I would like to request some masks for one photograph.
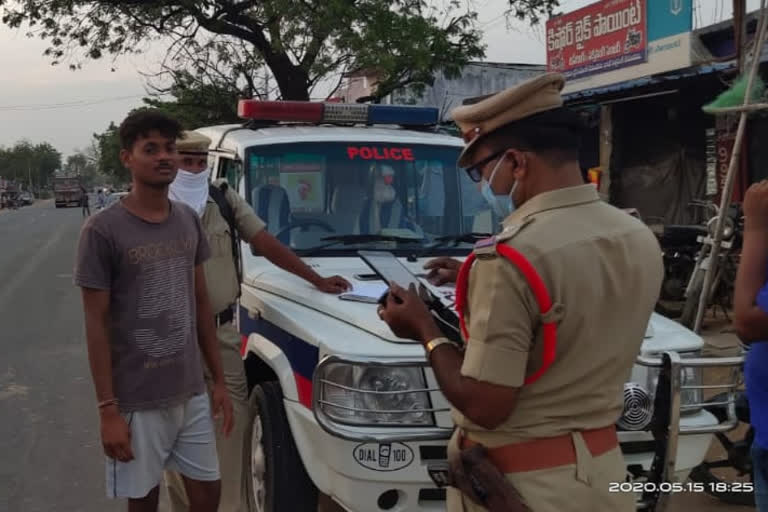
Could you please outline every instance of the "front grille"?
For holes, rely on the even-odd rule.
[[[447,460],[447,445],[441,445],[423,446],[423,445],[419,447],[421,461]]]
[[[624,455],[638,454],[652,452],[650,453],[654,453],[656,449],[656,445],[655,441],[639,441],[635,442],[629,442],[621,443],[620,446],[621,450]]]

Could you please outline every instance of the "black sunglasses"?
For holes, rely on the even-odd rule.
[[[482,177],[482,171],[485,166],[490,162],[505,153],[508,149],[504,149],[494,153],[471,166],[464,168],[468,175],[471,180],[476,183],[481,181]]]

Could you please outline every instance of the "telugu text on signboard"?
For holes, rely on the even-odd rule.
[[[551,19],[547,23],[547,63],[549,71],[562,72],[569,80],[646,62],[647,58],[647,31],[646,0],[604,0],[573,12]]]

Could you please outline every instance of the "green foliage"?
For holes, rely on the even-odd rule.
[[[177,119],[187,131],[205,126],[243,122],[237,115],[237,103],[239,96],[236,91],[228,90],[212,85],[199,85],[195,79],[184,73],[179,73],[178,83],[167,90],[174,100],[162,100],[155,97],[150,97],[143,100],[146,106],[132,110],[129,114],[150,108],[160,110]],[[117,186],[130,182],[130,172],[122,166],[120,158],[119,126],[112,122],[105,131],[93,134],[93,145],[92,154],[98,170],[106,176]],[[82,160],[74,160],[73,164],[79,164]]]
[[[22,183],[29,187],[30,182],[33,189],[38,190],[49,185],[51,177],[61,166],[61,155],[53,146],[48,143],[33,144],[28,141],[20,141],[12,147],[6,148],[0,147],[0,177]]]
[[[232,81],[231,70],[242,80],[263,65],[269,69],[283,99],[306,100],[319,81],[350,72],[375,69],[381,81],[375,96],[383,97],[394,89],[412,83],[430,83],[435,71],[442,69],[449,75],[456,75],[469,60],[484,57],[484,47],[476,25],[477,17],[461,0],[430,2],[423,0],[267,0],[256,2],[233,0],[178,0],[174,1],[126,0],[19,0],[15,2],[0,2],[3,22],[12,27],[30,24],[30,35],[48,40],[47,54],[55,64],[68,61],[75,70],[86,59],[141,52],[150,42],[173,40],[171,62],[188,47],[214,52],[230,78],[231,90],[242,91],[242,86]],[[512,5],[521,4],[515,14],[539,16],[542,1],[513,0]],[[197,80],[210,67],[200,66],[193,68],[170,65],[173,71],[189,71]],[[197,62],[196,51],[182,59],[185,63]],[[209,76],[204,83],[214,84],[217,80]],[[555,0],[543,0],[544,4],[556,4]]]
[[[730,88],[723,92],[713,101],[701,108],[705,113],[713,113],[714,109],[743,106],[746,94],[748,78],[747,76],[740,76],[733,84]],[[750,93],[750,104],[761,99],[765,90],[765,84],[760,76],[756,75]]]
[[[533,26],[540,23],[553,15],[556,8],[560,7],[560,0],[509,0],[510,7],[509,14],[520,20],[528,20]]]
[[[109,126],[103,133],[93,135],[94,145],[97,149],[98,167],[101,173],[109,177],[113,184],[118,185],[130,182],[130,174],[128,170],[124,168],[120,160],[120,145],[118,131],[118,126],[111,122]]]
[[[224,83],[204,83],[187,72],[175,72],[172,86],[163,91],[164,94],[173,96],[173,101],[163,100],[156,97],[145,98],[144,103],[149,107],[161,110],[178,120],[188,130],[210,125],[236,123],[242,122],[237,113],[238,100],[244,96],[239,90]]]

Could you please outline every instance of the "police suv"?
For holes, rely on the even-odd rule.
[[[420,343],[397,338],[377,316],[375,300],[384,286],[357,255],[358,250],[393,252],[415,275],[423,277],[423,263],[436,256],[467,257],[478,234],[493,232],[499,224],[474,183],[455,167],[463,140],[437,130],[437,109],[380,105],[242,100],[238,110],[246,123],[198,129],[212,139],[211,155],[215,178],[226,178],[252,206],[273,235],[291,247],[320,275],[343,275],[355,286],[353,292],[340,297],[323,293],[242,246],[243,284],[236,321],[241,334],[253,416],[247,433],[248,495],[251,511],[316,511],[320,494],[329,496],[345,509],[356,512],[445,510],[445,491],[439,484],[452,424],[448,404],[440,392]],[[699,357],[703,339],[671,320],[653,314],[639,359],[625,388],[625,410],[617,425],[627,464],[627,488],[637,492],[639,507],[655,505],[672,491],[671,482],[685,482],[690,469],[702,462],[715,432],[733,428],[732,419],[723,424],[702,408],[701,367],[725,363]],[[434,287],[422,281],[449,306],[454,304],[454,287]]]

